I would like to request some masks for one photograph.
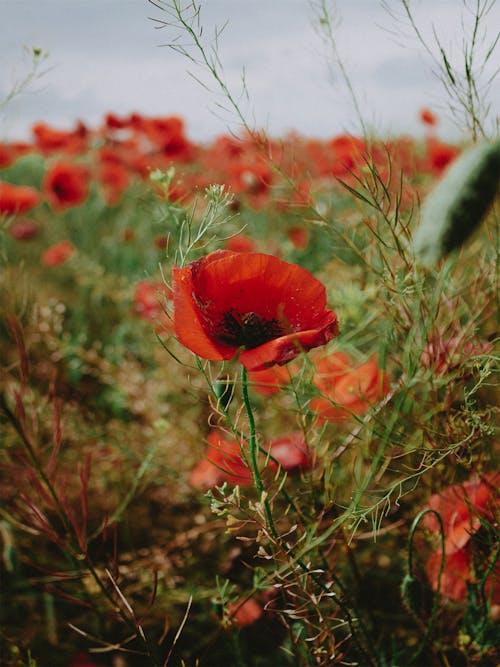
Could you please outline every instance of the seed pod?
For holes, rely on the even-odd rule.
[[[465,242],[485,217],[499,190],[500,174],[500,140],[493,143],[483,143],[466,150],[451,166],[441,181],[425,200],[422,208],[421,223],[414,236],[414,248],[416,256],[424,265],[431,265]]]

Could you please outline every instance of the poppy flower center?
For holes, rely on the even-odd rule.
[[[217,334],[218,337],[222,342],[239,347],[243,346],[247,349],[253,349],[265,343],[286,333],[285,329],[279,321],[275,319],[264,319],[255,313],[251,312],[243,314],[231,308],[230,310],[223,313],[222,319]]]

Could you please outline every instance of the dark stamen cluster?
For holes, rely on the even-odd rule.
[[[283,327],[279,321],[275,319],[265,320],[260,318],[256,313],[250,312],[244,315],[233,309],[223,313],[223,319],[218,332],[218,337],[222,342],[239,347],[243,346],[247,349],[252,349],[265,343],[286,333]]]

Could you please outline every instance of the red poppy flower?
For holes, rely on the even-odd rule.
[[[47,172],[44,178],[42,187],[49,203],[54,210],[61,210],[82,204],[88,196],[90,175],[88,169],[84,165],[61,161],[53,165]]]
[[[498,502],[498,487],[500,480],[500,473],[494,473],[446,488],[442,493],[431,496],[428,506],[438,512],[442,519],[445,537],[445,560],[440,589],[442,596],[464,603],[467,595],[467,582],[472,582],[475,565],[481,566],[484,555],[474,558],[474,546],[472,537],[481,527],[481,518],[494,522],[495,507]],[[432,589],[437,590],[438,577],[441,561],[441,549],[436,549],[427,560],[426,569]],[[491,598],[494,604],[500,604],[500,582],[497,571],[493,571],[487,582],[486,595]],[[423,519],[424,525],[435,534],[438,528],[437,518],[429,513]]]
[[[16,240],[23,241],[27,241],[37,236],[39,229],[37,223],[32,220],[28,219],[19,219],[14,221],[12,225],[9,228],[9,233],[12,238]]]
[[[318,375],[314,382],[323,395],[312,400],[310,404],[311,409],[319,413],[320,419],[336,422],[342,422],[348,420],[351,415],[362,415],[368,410],[370,406],[385,396],[389,389],[389,378],[378,368],[376,356],[356,368],[345,366],[349,363],[346,356],[342,353],[336,353],[335,358],[323,361],[323,372]],[[324,372],[324,368],[329,362],[331,366],[331,373]]]
[[[207,436],[208,445],[205,454],[205,458],[198,462],[190,473],[189,482],[193,487],[200,489],[208,489],[221,484],[225,481],[232,485],[245,485],[252,484],[253,478],[251,472],[241,456],[240,443],[219,431],[213,430]]]
[[[16,156],[14,152],[9,145],[4,143],[0,143],[0,169],[3,169],[11,165],[14,161]]]
[[[445,563],[440,582],[440,594],[446,598],[457,601],[465,601],[467,592],[467,582],[470,578],[471,560],[470,556],[465,549],[463,549],[454,553],[445,555]],[[432,589],[437,591],[438,585],[439,572],[441,564],[441,551],[434,551],[427,561],[425,566],[428,579]]]
[[[430,109],[426,108],[422,108],[419,113],[420,120],[426,125],[433,126],[437,125],[438,121],[437,117]]]
[[[233,359],[239,352],[239,360],[249,370],[261,370],[276,364],[282,365],[293,359],[301,352],[325,344],[338,333],[337,318],[334,312],[326,308],[326,288],[306,270],[273,256],[260,253],[236,253],[229,251],[217,251],[183,268],[173,267],[174,328],[179,341],[201,357],[213,360]]]
[[[44,265],[51,267],[58,266],[66,262],[76,251],[76,249],[70,241],[64,240],[48,248],[43,254],[41,260]]]
[[[270,396],[279,392],[282,387],[289,383],[290,378],[289,373],[285,368],[278,366],[275,366],[258,371],[250,371],[248,374],[248,381],[254,392],[263,396]]]
[[[263,609],[252,597],[243,603],[234,603],[228,606],[227,613],[228,617],[239,627],[244,627],[255,623],[263,614]]]
[[[69,155],[83,153],[88,147],[88,130],[82,122],[77,122],[74,130],[67,131],[50,127],[44,123],[37,123],[32,128],[35,144],[40,151],[45,154],[49,154],[57,152],[63,152]]]
[[[6,182],[0,182],[0,214],[15,215],[25,213],[38,205],[42,200],[40,193],[34,187],[16,185]]]
[[[438,512],[442,519],[445,531],[445,553],[452,553],[464,547],[474,532],[478,530],[481,524],[480,517],[491,516],[500,479],[500,473],[496,473],[477,478],[447,488],[439,494],[435,494],[430,497],[428,507]],[[424,525],[433,532],[437,531],[438,525],[436,517],[430,513],[424,517]]]
[[[165,311],[165,300],[171,299],[171,291],[169,287],[160,282],[152,282],[148,280],[141,280],[135,286],[133,312],[143,319],[150,321],[158,321],[159,325],[157,329],[158,333],[166,329],[171,329],[171,319],[167,315]]]
[[[430,137],[427,142],[427,170],[432,173],[439,175],[460,155],[460,149],[453,145],[441,141],[433,137]]]
[[[226,240],[224,246],[229,250],[236,252],[251,252],[255,251],[256,247],[255,241],[246,235],[242,233],[234,236]]]
[[[309,234],[308,230],[303,227],[299,226],[291,226],[287,231],[287,235],[292,244],[296,249],[301,250],[305,249],[307,247],[309,239]]]
[[[97,178],[104,192],[104,196],[107,203],[110,207],[119,203],[124,192],[128,188],[130,180],[130,174],[127,168],[122,163],[103,160],[98,168],[97,174]]]
[[[306,444],[303,433],[299,432],[295,432],[278,437],[267,443],[267,448],[270,453],[278,462],[285,471],[292,471],[298,469],[305,469],[311,466],[311,456]],[[274,461],[270,461],[270,468],[276,468]]]

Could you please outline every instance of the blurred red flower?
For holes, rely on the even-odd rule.
[[[335,422],[342,422],[347,420],[353,415],[362,415],[375,403],[380,400],[389,392],[389,380],[386,374],[378,368],[376,356],[359,366],[353,367],[344,353],[337,352],[329,357],[325,357],[319,360],[317,366],[317,374],[314,380],[315,385],[323,395],[312,399],[310,405],[311,409],[317,412],[320,419]]]
[[[500,473],[492,473],[447,488],[439,494],[434,494],[429,500],[428,507],[439,513],[443,523],[445,538],[445,562],[440,589],[442,595],[456,601],[465,601],[467,592],[467,583],[473,580],[474,561],[472,537],[479,530],[484,519],[496,523],[498,508],[498,490],[500,482]],[[441,549],[436,549],[429,558],[426,564],[426,570],[433,590],[437,589],[439,572],[441,561]],[[500,604],[500,574],[498,568],[491,573],[486,589],[487,595],[491,597],[494,604]],[[434,535],[438,532],[439,524],[435,515],[431,513],[424,516],[423,523]],[[481,561],[485,555],[481,555]]]
[[[441,175],[444,170],[460,155],[460,149],[453,145],[441,141],[433,137],[429,137],[427,143],[427,165],[424,165],[428,171],[437,175]]]
[[[434,126],[438,124],[438,118],[430,109],[426,108],[422,108],[419,113],[420,120],[425,124],[430,126]]]
[[[85,125],[81,122],[77,122],[74,130],[67,131],[53,128],[43,123],[37,123],[32,128],[32,132],[34,136],[34,142],[37,148],[44,154],[52,154],[57,152],[61,152],[69,155],[73,155],[85,152],[88,147],[88,140],[89,132]]]
[[[116,205],[120,202],[122,195],[129,185],[130,181],[130,173],[126,167],[122,163],[109,160],[103,160],[99,166],[97,172],[97,178],[103,190],[106,203],[110,206]]]
[[[224,244],[227,249],[234,252],[251,252],[255,251],[256,247],[255,241],[246,235],[241,233],[227,239]]]
[[[37,236],[39,229],[37,223],[32,220],[28,219],[18,219],[13,222],[9,228],[9,233],[12,238],[16,240],[23,241],[27,241]]]
[[[242,458],[240,444],[229,436],[217,430],[213,430],[206,437],[208,443],[205,453],[205,458],[199,461],[192,470],[189,477],[190,486],[200,489],[208,489],[221,484],[225,481],[232,485],[252,485],[253,477],[248,467]]]
[[[24,213],[36,207],[42,200],[40,192],[34,188],[29,186],[22,186],[0,181],[0,214],[15,215]]]
[[[309,239],[309,234],[308,230],[301,226],[291,226],[287,231],[287,235],[292,244],[295,248],[299,250],[303,250],[307,247]]]
[[[289,383],[290,378],[288,370],[280,366],[274,366],[258,371],[250,371],[248,374],[248,381],[253,391],[258,394],[264,396],[270,396],[279,392],[282,387]]]
[[[338,333],[337,318],[334,312],[326,308],[326,291],[324,286],[306,270],[296,265],[288,263],[274,256],[260,253],[235,253],[227,250],[215,252],[183,268],[173,267],[174,328],[179,341],[189,349],[203,358],[214,360],[232,359],[239,353],[239,360],[249,370],[261,370],[276,364],[283,365],[296,357],[299,353],[324,344]]]
[[[445,530],[445,553],[453,553],[463,548],[469,540],[472,534],[478,530],[481,524],[480,517],[492,517],[494,505],[500,481],[500,473],[492,473],[447,488],[442,492],[431,496],[428,503],[428,507],[438,512],[442,519]],[[437,518],[430,513],[423,518],[425,526],[434,533],[438,528]]]
[[[41,262],[48,267],[53,267],[58,266],[66,262],[76,251],[76,249],[70,241],[64,240],[48,248],[42,255]]]
[[[311,455],[306,444],[304,436],[302,432],[294,432],[276,438],[267,443],[266,447],[270,453],[278,462],[285,471],[292,471],[298,469],[305,469],[311,466]],[[276,464],[271,459],[270,464],[270,468],[276,468]]]
[[[84,653],[79,653],[73,657],[70,662],[68,667],[98,667],[97,663],[92,660],[88,654]]]
[[[134,296],[133,313],[144,319],[150,321],[159,321],[162,327],[171,328],[171,321],[165,312],[165,301],[171,299],[172,293],[170,288],[162,282],[153,282],[145,279],[138,282],[135,287]]]
[[[251,598],[242,603],[234,603],[229,605],[227,609],[227,616],[239,627],[244,627],[255,623],[263,614],[263,608],[252,598]]]
[[[61,210],[79,205],[83,203],[89,194],[89,186],[90,176],[89,171],[86,166],[70,162],[61,161],[52,165],[46,173],[42,185],[43,190],[49,203],[54,210]]]

